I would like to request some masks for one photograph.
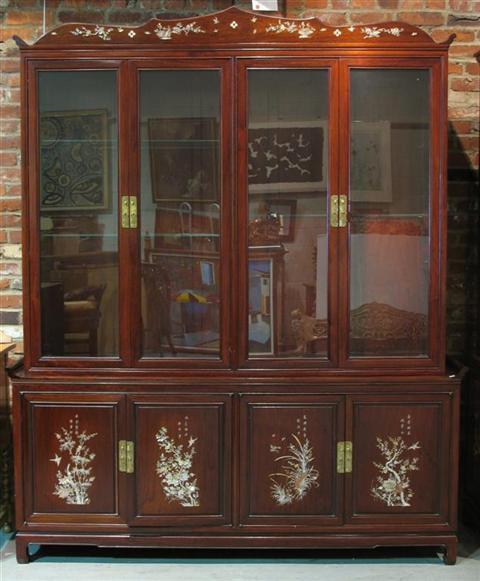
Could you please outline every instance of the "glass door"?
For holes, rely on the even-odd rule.
[[[121,353],[119,326],[119,251],[118,200],[119,184],[122,178],[119,171],[119,131],[118,90],[119,65],[96,62],[72,63],[60,62],[46,67],[32,62],[29,100],[30,129],[34,134],[30,139],[29,165],[32,195],[30,201],[30,249],[29,262],[33,287],[29,292],[40,297],[39,303],[32,301],[30,318],[33,360],[40,360],[53,365],[68,358],[83,359],[85,365],[102,365],[102,360],[118,360]]]
[[[437,173],[431,169],[438,163],[439,127],[432,111],[432,97],[435,93],[436,72],[430,65],[395,62],[395,68],[386,61],[362,61],[358,64],[347,64],[344,70],[345,93],[349,96],[348,109],[343,110],[344,134],[348,139],[343,148],[345,192],[348,192],[348,223],[343,235],[347,236],[344,249],[348,254],[342,287],[349,295],[344,297],[348,307],[342,320],[344,352],[351,365],[370,365],[367,359],[376,358],[376,364],[402,366],[415,359],[414,365],[431,365],[435,356],[434,337],[439,320],[433,309],[438,309],[438,229],[437,224],[439,183]]]
[[[221,169],[228,164],[229,119],[227,113],[232,92],[228,91],[228,61],[182,62],[176,60],[174,66],[156,61],[136,65],[135,81],[138,85],[138,113],[136,137],[139,142],[138,174],[134,188],[138,188],[139,220],[139,303],[141,307],[138,317],[140,321],[137,344],[141,363],[148,366],[168,365],[177,367],[184,360],[219,362],[226,359],[228,351],[226,336],[227,321],[225,295],[228,284],[228,259],[225,254],[227,248],[222,231],[228,228],[228,203],[224,201],[230,173]]]
[[[336,293],[335,231],[329,229],[330,197],[336,194],[335,160],[336,126],[336,68],[334,63],[312,61],[277,61],[242,62],[240,95],[246,95],[240,106],[240,137],[239,191],[241,211],[239,221],[240,248],[246,249],[246,258],[243,262],[240,305],[242,353],[240,357],[254,367],[260,358],[263,366],[276,366],[281,359],[290,367],[301,359],[301,366],[330,365],[336,358],[334,308]]]

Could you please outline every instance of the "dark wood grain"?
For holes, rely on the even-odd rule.
[[[139,27],[66,24],[46,34],[32,47],[20,41],[22,70],[22,136],[25,362],[13,379],[17,560],[29,562],[28,543],[130,547],[294,548],[359,548],[381,546],[440,546],[451,565],[456,559],[456,508],[459,430],[459,380],[445,375],[446,153],[448,42],[437,44],[419,28],[401,22],[333,28],[316,19],[279,19],[232,8],[216,14],[174,21],[153,20]],[[356,68],[421,69],[430,71],[430,232],[429,341],[426,357],[349,357],[349,229],[328,229],[328,358],[248,356],[248,227],[247,170],[248,70],[327,69],[329,77],[329,196],[349,193],[350,71]],[[139,70],[217,70],[221,78],[221,342],[219,359],[141,357],[141,322],[140,229],[119,229],[119,357],[48,357],[41,353],[38,107],[38,72],[45,70],[94,70],[110,69],[117,73],[119,145],[119,195],[141,196],[139,140]],[[97,435],[89,441],[95,473],[88,505],[67,505],[55,494],[57,433],[77,415],[82,429]],[[281,463],[269,449],[278,437],[288,440],[297,430],[297,418],[311,442],[318,478],[303,497],[281,506],[272,499],[270,476]],[[412,493],[408,506],[384,506],[370,495],[380,457],[377,438],[400,437],[418,439],[418,470],[408,471]],[[156,472],[159,450],[156,434],[163,425],[170,434],[197,437],[192,469],[200,491],[200,506],[184,506],[168,498]],[[136,473],[118,472],[118,440],[134,441]],[[353,442],[353,473],[336,472],[336,444],[345,440]],[[404,429],[410,415],[410,435]],[[403,417],[403,434],[397,433]]]

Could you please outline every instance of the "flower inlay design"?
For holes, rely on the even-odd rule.
[[[88,491],[95,479],[92,475],[92,462],[96,456],[87,445],[87,442],[95,437],[98,433],[87,434],[84,430],[80,432],[79,416],[75,415],[74,419],[70,419],[68,429],[63,427],[55,435],[59,443],[59,453],[49,460],[59,467],[56,475],[57,481],[53,494],[64,500],[67,504],[80,505],[86,505],[90,503]],[[64,467],[62,471],[62,462]]]
[[[379,38],[383,34],[391,35],[392,36],[399,37],[403,30],[402,28],[396,27],[387,28],[377,27],[362,27],[361,31],[364,35],[364,39],[373,38]]]
[[[402,418],[400,422],[400,436],[388,436],[383,439],[377,436],[377,447],[383,457],[381,462],[373,462],[379,473],[370,490],[371,496],[375,499],[385,503],[388,507],[407,507],[411,506],[410,502],[414,495],[408,473],[419,470],[419,458],[411,453],[421,448],[418,441],[410,443],[404,439],[404,435],[411,436],[411,417],[409,414],[406,419]]]
[[[299,38],[307,38],[311,36],[315,32],[315,28],[309,23],[303,22],[299,23],[291,21],[282,22],[280,19],[276,24],[272,24],[266,27],[265,30],[267,32],[272,32],[277,34],[285,32],[292,34],[298,34]]]
[[[179,35],[183,34],[185,35],[206,33],[205,29],[203,28],[195,22],[185,24],[178,22],[174,26],[166,25],[161,24],[163,23],[158,23],[154,31],[155,34],[162,40],[168,40],[172,39],[173,35]]]
[[[93,29],[85,26],[78,26],[75,30],[71,31],[71,34],[76,36],[89,37],[96,36],[105,41],[111,41],[111,33],[115,31],[115,28],[107,28],[103,26],[96,25]]]
[[[269,475],[271,482],[271,496],[278,505],[287,505],[303,499],[311,488],[318,486],[319,473],[314,464],[313,448],[310,444],[307,433],[308,417],[304,414],[302,418],[297,418],[297,426],[296,433],[292,433],[289,439],[272,434],[272,440],[270,444],[270,453],[279,454],[274,460],[281,463],[280,471]]]
[[[156,471],[161,480],[163,490],[168,500],[179,502],[182,507],[200,507],[199,496],[199,489],[195,475],[192,470],[193,460],[196,453],[195,443],[197,439],[189,434],[188,423],[189,416],[185,416],[183,423],[178,421],[178,434],[176,439],[170,436],[166,427],[162,426],[156,435],[156,440],[160,450],[160,456],[156,466]],[[184,438],[185,444],[179,442]]]

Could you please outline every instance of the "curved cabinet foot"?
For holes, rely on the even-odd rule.
[[[454,540],[445,545],[444,556],[443,560],[446,565],[455,565],[457,558],[457,542],[458,541]]]
[[[16,557],[17,563],[21,564],[25,564],[29,563],[30,557],[29,558],[28,542],[21,538],[16,537],[15,541],[16,547]]]

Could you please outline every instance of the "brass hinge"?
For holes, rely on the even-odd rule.
[[[137,200],[136,196],[122,196],[121,201],[121,220],[122,228],[131,228],[133,229],[137,228],[138,224]]]
[[[118,466],[119,472],[130,473],[134,473],[134,443],[130,441],[121,440],[119,441],[118,458]]]
[[[331,195],[330,198],[330,223],[331,227],[335,228],[340,227],[344,227],[347,225],[348,213],[348,204],[346,195]]]
[[[353,443],[350,441],[341,441],[337,443],[337,473],[341,474],[350,473],[352,472],[353,458]]]

